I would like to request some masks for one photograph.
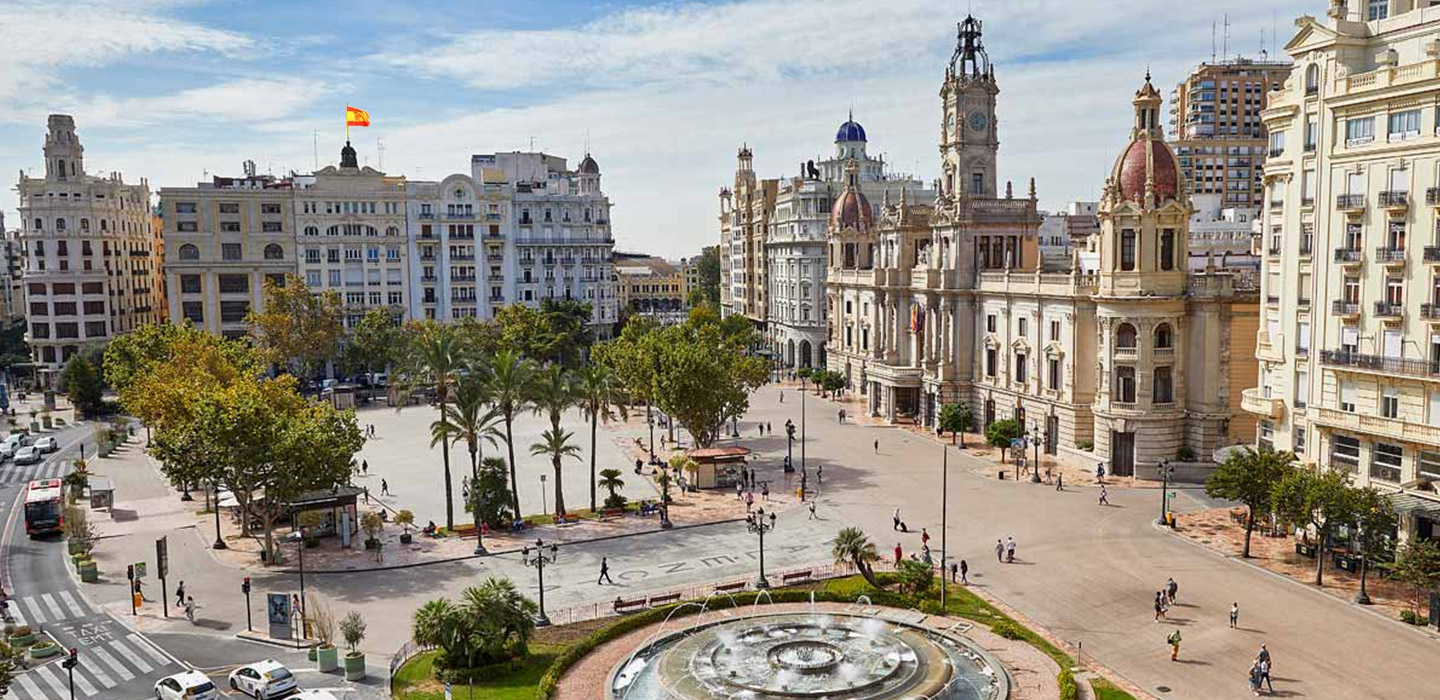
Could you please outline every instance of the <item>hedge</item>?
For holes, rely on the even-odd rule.
[[[1079,689],[1072,673],[1069,668],[1062,668],[1057,677],[1057,681],[1059,688],[1059,700],[1077,700],[1079,696]]]

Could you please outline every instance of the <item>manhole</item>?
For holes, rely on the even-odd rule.
[[[1156,687],[1156,690],[1161,693],[1166,693],[1171,692],[1172,689],[1170,687],[1161,685]]]

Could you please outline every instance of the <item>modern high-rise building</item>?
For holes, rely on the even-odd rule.
[[[1268,147],[1265,129],[1261,116],[1266,94],[1284,80],[1290,70],[1291,63],[1238,57],[1220,61],[1200,64],[1171,91],[1170,118],[1170,141],[1179,159],[1182,172],[1195,195],[1218,194],[1227,207],[1258,207],[1261,203],[1261,170]]]
[[[36,179],[22,174],[17,187],[21,219],[20,238],[25,258],[25,306],[28,318],[30,343],[41,383],[52,387],[56,374],[73,353],[84,348],[98,348],[111,338],[145,323],[160,321],[160,262],[156,257],[148,183],[127,184],[118,172],[99,177],[86,172],[83,148],[72,116],[50,114],[44,147],[45,177]]]
[[[1265,257],[1261,284],[1265,302],[1257,352],[1260,368],[1258,385],[1245,391],[1245,407],[1260,417],[1258,445],[1293,451],[1302,461],[1352,473],[1356,483],[1390,491],[1405,533],[1430,539],[1440,533],[1440,301],[1440,128],[1440,46],[1433,27],[1440,22],[1440,6],[1403,0],[1373,0],[1369,2],[1331,3],[1326,18],[1301,17],[1296,34],[1284,48],[1296,62],[1281,88],[1270,93],[1264,116],[1273,148],[1264,170],[1268,194],[1262,224]]]

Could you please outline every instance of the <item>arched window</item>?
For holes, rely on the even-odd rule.
[[[312,225],[304,228],[304,235],[309,236],[319,236],[319,231],[318,227]]]
[[[178,251],[179,260],[198,260],[200,256],[199,251],[197,246],[193,244],[183,244]]]
[[[57,218],[55,227],[56,231],[61,232],[66,231],[66,226],[64,218]]]
[[[1137,333],[1135,327],[1128,323],[1122,323],[1118,328],[1116,332],[1116,348],[1134,350],[1137,345]]]
[[[264,249],[263,254],[264,259],[269,260],[280,260],[284,259],[283,249],[277,244],[268,244]]]
[[[100,230],[103,232],[108,231],[108,220],[102,219],[100,222]]]
[[[1173,334],[1171,325],[1163,323],[1156,327],[1154,334],[1154,344],[1155,348],[1173,348]]]
[[[80,221],[80,229],[83,231],[90,231],[90,223],[88,218],[82,218]]]
[[[398,236],[399,234],[398,228],[394,226],[391,226],[386,229],[386,236]]]
[[[1319,64],[1311,64],[1306,68],[1305,86],[1306,94],[1314,94],[1318,92],[1319,76]]]

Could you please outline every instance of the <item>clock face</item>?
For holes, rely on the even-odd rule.
[[[988,124],[988,116],[982,112],[972,112],[969,117],[969,123],[972,129],[977,131],[981,131],[985,130]]]

